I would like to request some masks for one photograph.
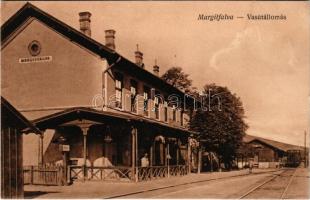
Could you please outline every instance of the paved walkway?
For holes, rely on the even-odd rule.
[[[117,197],[121,198],[123,195],[139,193],[145,191],[152,190],[156,190],[162,188],[166,188],[173,187],[177,185],[182,185],[223,178],[228,177],[247,175],[249,172],[248,168],[244,170],[225,172],[218,172],[195,174],[191,174],[186,176],[180,177],[174,177],[143,182],[134,183],[132,182],[128,182],[124,183],[120,182],[94,181],[80,182],[76,182],[70,186],[25,186],[25,198],[113,198]],[[253,173],[261,173],[270,172],[278,169],[254,169]]]

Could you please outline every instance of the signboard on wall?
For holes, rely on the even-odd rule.
[[[52,60],[52,56],[38,56],[40,57],[35,57],[23,58],[19,58],[19,63],[23,64],[26,63],[30,63],[45,62],[51,62]]]
[[[65,152],[69,152],[70,150],[70,145],[60,145],[59,147],[60,151]]]

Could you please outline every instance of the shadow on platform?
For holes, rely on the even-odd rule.
[[[52,191],[47,191],[49,192],[43,191],[24,191],[24,198],[27,199],[31,199],[36,198],[42,195],[44,195],[50,193],[58,193],[60,192]]]

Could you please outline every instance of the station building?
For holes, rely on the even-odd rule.
[[[304,148],[300,146],[289,144],[284,143],[276,141],[255,136],[249,135],[245,135],[243,139],[243,145],[239,148],[239,153],[237,157],[238,168],[242,168],[249,165],[249,160],[252,159],[253,161],[254,167],[263,168],[274,168],[286,165],[287,159],[287,155],[289,151],[296,151],[300,152],[300,155],[303,155]]]
[[[143,53],[137,48],[133,54],[135,58],[135,63],[116,52],[116,30],[105,30],[105,45],[91,38],[91,13],[87,12],[79,13],[80,30],[77,30],[31,4],[27,3],[1,26],[1,44],[2,64],[1,82],[2,95],[12,103],[44,133],[39,136],[38,155],[38,164],[60,164],[64,165],[69,180],[117,179],[140,180],[147,180],[153,178],[187,174],[190,170],[190,135],[195,133],[188,130],[187,124],[190,118],[186,109],[187,105],[193,104],[193,99],[185,94],[182,90],[176,88],[159,78],[159,67],[155,63],[152,73],[146,70],[143,61]],[[53,129],[53,135],[49,142],[43,147],[45,132]],[[149,161],[148,166],[141,166],[142,157],[147,157]]]

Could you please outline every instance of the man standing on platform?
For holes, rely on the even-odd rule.
[[[148,155],[146,152],[143,158],[142,156],[141,163],[141,167],[149,167],[149,162]]]

